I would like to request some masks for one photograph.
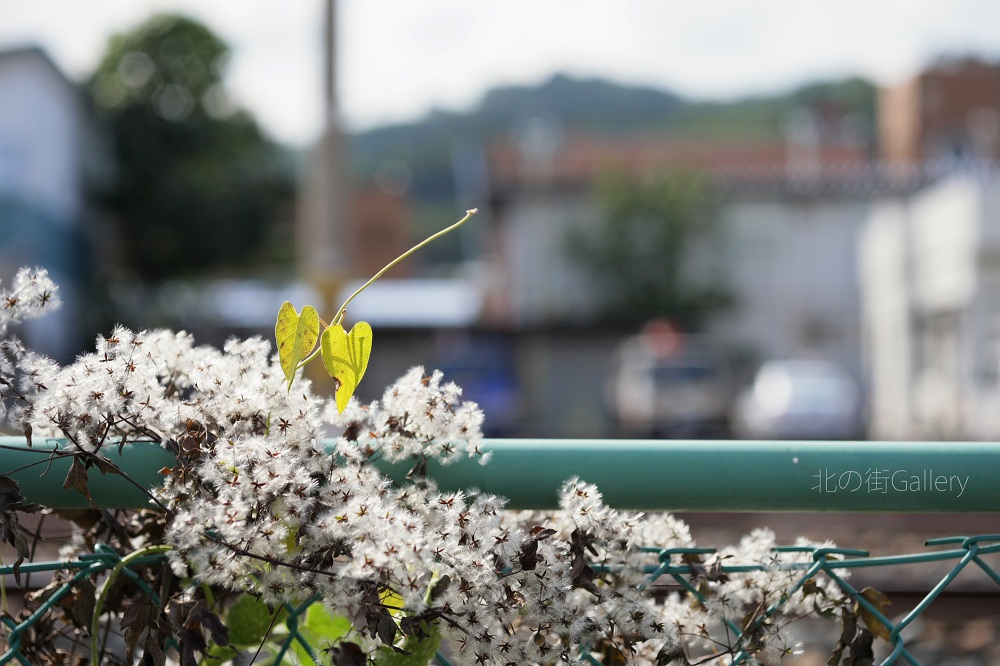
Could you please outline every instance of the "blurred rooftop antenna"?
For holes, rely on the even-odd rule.
[[[308,156],[301,183],[297,225],[297,257],[301,276],[318,288],[325,302],[325,311],[337,306],[332,303],[340,285],[351,273],[350,257],[354,239],[347,238],[349,227],[346,219],[348,190],[345,177],[346,151],[337,93],[336,0],[325,0],[324,43],[324,96],[325,110],[322,134]]]

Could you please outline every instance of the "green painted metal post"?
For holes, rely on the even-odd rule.
[[[597,485],[609,505],[625,509],[687,511],[912,512],[987,513],[1000,511],[1000,444],[988,442],[861,442],[491,439],[482,447],[493,454],[491,462],[484,466],[471,459],[446,467],[431,463],[429,473],[444,490],[475,488],[507,497],[511,508],[554,509],[558,488],[573,475]],[[68,463],[62,461],[42,478],[43,464],[13,474],[28,500],[52,506],[83,506],[82,498],[61,489]],[[155,445],[133,445],[111,459],[147,487],[160,482],[159,469],[172,463],[168,453]],[[95,470],[89,472],[94,499],[108,507],[146,506],[144,496],[119,478],[103,477]],[[44,458],[43,454],[0,448],[0,474]],[[382,468],[398,481],[408,469],[404,465]],[[0,446],[25,448],[22,439],[0,437]]]

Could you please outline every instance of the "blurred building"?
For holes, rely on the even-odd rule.
[[[735,307],[712,324],[708,332],[732,349],[741,349],[759,359],[815,354],[840,362],[861,378],[859,287],[855,259],[856,239],[877,196],[887,188],[898,188],[871,163],[869,138],[846,127],[850,119],[822,117],[803,108],[783,140],[748,142],[679,141],[650,136],[628,141],[579,136],[562,137],[543,154],[509,143],[494,148],[491,164],[493,203],[492,256],[495,277],[490,298],[492,316],[518,327],[589,320],[596,312],[594,281],[602,277],[587,274],[569,258],[566,248],[569,231],[595,224],[601,214],[591,188],[602,172],[621,171],[636,175],[674,169],[707,172],[723,199],[721,245],[694,249],[691,270],[720,271],[736,300]]]
[[[866,347],[869,359],[871,433],[879,438],[994,439],[1000,435],[1000,315],[1000,171],[993,169],[956,173],[906,198],[880,200],[860,242]]]
[[[80,351],[82,291],[92,267],[93,255],[87,228],[90,213],[87,197],[88,189],[108,167],[107,157],[89,117],[85,96],[55,65],[41,49],[32,47],[0,52],[0,239],[0,279],[9,280],[21,265],[45,266],[61,288],[64,304],[61,310],[47,318],[25,324],[21,332],[36,349],[58,358]]]
[[[928,160],[1000,159],[1000,67],[973,59],[960,59],[940,62],[907,81],[881,91],[878,108],[879,155],[882,159],[900,166],[914,167]]]
[[[615,170],[638,175],[664,169],[696,169],[708,174],[722,197],[722,243],[693,253],[691,260],[721,266],[736,305],[713,322],[707,332],[725,348],[756,360],[810,357],[832,361],[846,369],[865,391],[872,436],[883,438],[997,438],[1000,431],[1000,295],[1000,171],[1000,67],[972,60],[941,62],[900,85],[879,91],[877,149],[850,121],[822,109],[803,109],[788,120],[784,141],[744,143],[670,140],[658,135],[629,140],[567,134],[553,129],[525,144],[513,141],[495,145],[489,155],[492,200],[486,316],[498,325],[528,329],[591,320],[596,310],[594,279],[571,261],[565,248],[568,232],[595,223],[600,213],[591,189],[600,172]]]
[[[1000,172],[996,161],[1000,155],[1000,67],[970,59],[940,63],[901,85],[883,91],[880,98],[880,156],[898,173],[919,174],[926,185],[906,197],[885,197],[878,201],[859,243],[863,296],[864,339],[868,366],[872,435],[884,438],[1000,438],[1000,417],[996,408],[1000,395]]]

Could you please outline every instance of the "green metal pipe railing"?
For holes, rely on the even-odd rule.
[[[486,466],[471,458],[446,467],[431,462],[427,472],[445,490],[476,488],[509,498],[509,508],[554,509],[561,484],[573,475],[598,486],[608,504],[619,509],[732,512],[907,512],[988,513],[1000,511],[1000,442],[749,441],[488,439],[482,448],[493,456]],[[80,493],[62,489],[70,459],[52,457],[66,443],[60,440],[37,440],[29,450],[22,438],[0,438],[0,472],[16,479],[28,501],[56,508],[70,508],[86,506]],[[137,485],[150,489],[161,482],[160,470],[174,463],[169,452],[153,444],[126,445],[120,454],[114,445],[102,450],[132,481],[90,470],[90,489],[95,502],[107,508],[134,508],[148,505]],[[406,474],[406,465],[383,465],[383,470],[397,481]]]
[[[598,485],[610,505],[624,509],[708,511],[997,512],[1000,505],[1000,444],[993,443],[562,440],[492,440],[482,446],[494,458],[487,466],[470,459],[445,468],[432,463],[427,471],[446,491],[475,487],[510,498],[510,508],[554,508],[559,487],[573,475]],[[927,546],[952,546],[943,550],[874,557],[861,550],[831,548],[778,548],[812,553],[811,562],[788,563],[780,566],[802,572],[793,590],[822,572],[887,629],[891,651],[880,664],[919,663],[902,633],[965,568],[978,568],[1000,585],[1000,570],[984,558],[1000,555],[1000,534],[931,540]],[[27,501],[57,508],[86,506],[79,492],[62,488],[73,452],[63,440],[36,441],[30,449],[20,438],[0,438],[0,473],[16,478]],[[843,579],[842,570],[936,562],[953,561],[950,571],[901,619],[890,619]],[[127,477],[89,472],[89,489],[95,501],[106,508],[139,508],[149,503],[143,490],[161,483],[161,470],[175,463],[169,452],[151,443],[101,449]],[[152,599],[152,591],[124,565],[132,562],[99,544],[96,552],[72,562],[27,563],[19,571],[72,570],[71,578],[36,612],[19,622],[3,617],[7,650],[0,654],[0,663],[30,663],[22,651],[22,636],[77,581],[115,568],[132,577]],[[714,548],[662,549],[651,545],[659,563],[646,565],[646,587],[667,576],[695,597],[704,600],[691,578],[695,573],[682,556],[690,554],[712,555]],[[289,611],[288,634],[281,653],[297,645],[316,660],[314,649],[298,629],[297,618],[307,610],[308,603]],[[750,630],[726,622],[733,638],[732,664],[747,662],[743,640]],[[724,574],[763,570],[760,563],[723,564]],[[787,594],[755,621],[755,626],[781,610]],[[384,465],[383,471],[400,481],[408,467]],[[599,665],[597,657],[588,654],[585,661]],[[0,574],[13,573],[13,567],[0,567]]]

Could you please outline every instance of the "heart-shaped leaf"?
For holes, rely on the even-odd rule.
[[[275,328],[275,337],[279,356],[279,360],[290,390],[295,374],[302,359],[312,351],[319,336],[319,314],[313,306],[304,306],[301,313],[297,313],[293,305],[286,300],[280,307]]]
[[[367,322],[357,322],[348,334],[339,323],[329,327],[323,333],[321,340],[321,351],[324,365],[328,373],[336,381],[335,398],[338,411],[343,412],[361,380],[367,367],[372,347],[372,329]]]

